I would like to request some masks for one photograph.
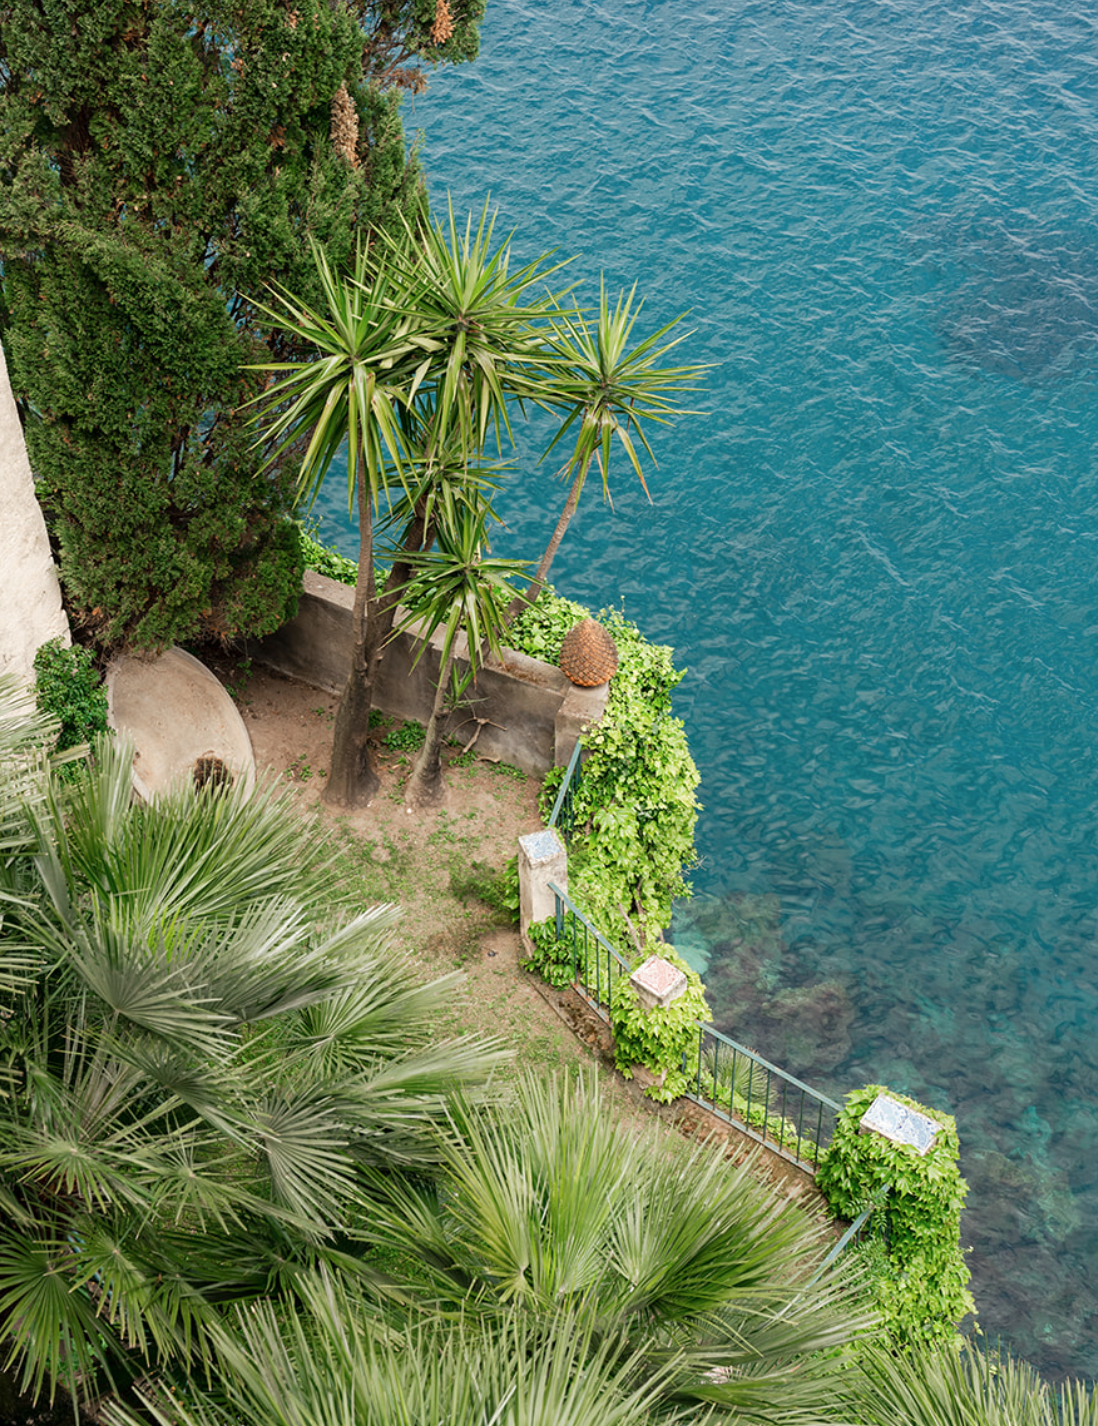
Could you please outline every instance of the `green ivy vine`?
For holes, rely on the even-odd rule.
[[[953,1339],[960,1319],[976,1309],[967,1285],[970,1275],[960,1243],[960,1220],[967,1189],[958,1169],[959,1144],[953,1117],[874,1084],[848,1094],[830,1145],[820,1154],[816,1181],[835,1215],[852,1220],[870,1204],[879,1204],[870,1221],[870,1237],[862,1257],[885,1329],[899,1347]],[[923,1156],[912,1146],[894,1143],[878,1134],[858,1132],[861,1119],[881,1092],[933,1119],[940,1127],[931,1148]]]
[[[645,1096],[666,1104],[682,1095],[688,1087],[688,1073],[697,1058],[698,1022],[712,1019],[700,977],[667,945],[660,950],[661,957],[687,975],[687,990],[666,1007],[644,1008],[631,981],[625,975],[616,983],[610,1015],[616,1067],[627,1079],[632,1077],[635,1065],[642,1065],[657,1076],[657,1082],[645,1089]]]
[[[685,673],[674,668],[672,648],[652,644],[619,611],[607,610],[594,617],[609,630],[618,648],[620,664],[610,684],[606,711],[598,724],[585,732],[582,774],[573,805],[577,831],[569,845],[569,878],[572,895],[613,944],[645,954],[664,949],[659,935],[670,923],[673,901],[691,891],[684,874],[697,863],[694,839],[699,776],[689,751],[683,723],[671,714],[671,695]],[[565,634],[589,611],[547,589],[511,626],[509,641],[519,651],[555,663]],[[547,777],[542,796],[542,811],[547,817],[564,773],[556,769]]]

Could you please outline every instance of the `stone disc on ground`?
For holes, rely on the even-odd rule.
[[[116,731],[131,738],[135,745],[134,788],[146,800],[184,782],[197,786],[242,778],[249,792],[255,783],[255,761],[249,734],[234,703],[219,680],[203,664],[181,648],[173,648],[154,658],[124,655],[115,660],[107,671],[110,722]]]

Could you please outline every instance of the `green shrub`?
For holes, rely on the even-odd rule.
[[[542,922],[530,924],[527,934],[533,947],[532,954],[521,962],[525,969],[536,972],[549,984],[560,990],[573,982],[574,964],[574,954],[571,946],[557,939],[555,918],[550,918]]]
[[[634,1064],[640,1064],[658,1076],[659,1081],[645,1090],[645,1096],[666,1104],[682,1095],[688,1087],[688,1072],[697,1055],[698,1033],[697,1022],[711,1019],[700,977],[668,947],[664,945],[660,952],[663,958],[687,975],[688,989],[668,1006],[644,1010],[639,1003],[636,990],[624,974],[615,986],[610,1017],[614,1038],[616,1067],[628,1078],[632,1077]]]
[[[305,567],[339,582],[353,587],[356,583],[358,566],[356,561],[343,555],[336,550],[322,543],[317,537],[317,530],[300,526],[299,531],[300,550]]]
[[[107,731],[108,700],[105,686],[96,670],[93,656],[89,650],[79,646],[65,647],[59,637],[40,646],[35,655],[34,664],[38,710],[58,721],[59,731],[54,751],[59,752],[90,742],[98,734]]]
[[[816,1181],[835,1215],[852,1220],[868,1205],[882,1202],[870,1221],[873,1233],[885,1246],[867,1254],[867,1262],[877,1267],[868,1277],[886,1330],[899,1347],[952,1339],[960,1319],[976,1310],[968,1287],[969,1273],[960,1244],[960,1219],[967,1189],[958,1169],[958,1139],[954,1118],[875,1084],[848,1095],[831,1143],[820,1155]],[[860,1134],[859,1122],[879,1093],[886,1093],[941,1125],[931,1148],[923,1156],[912,1146],[894,1143],[876,1133]]]

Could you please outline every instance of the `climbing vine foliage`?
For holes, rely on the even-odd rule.
[[[883,1325],[897,1345],[909,1346],[953,1339],[960,1319],[976,1310],[968,1288],[969,1272],[960,1242],[960,1223],[967,1187],[958,1169],[958,1135],[953,1117],[874,1084],[849,1094],[837,1122],[831,1145],[821,1154],[816,1180],[835,1215],[852,1220],[871,1204],[876,1205],[863,1255]],[[931,1148],[923,1156],[912,1146],[894,1143],[878,1134],[858,1132],[863,1117],[879,1093],[885,1093],[934,1120],[940,1127]]]
[[[682,722],[671,714],[671,695],[684,673],[674,668],[672,648],[652,644],[620,612],[611,610],[597,615],[619,646],[620,666],[611,682],[606,712],[598,724],[585,732],[582,775],[574,803],[577,832],[569,848],[570,893],[609,940],[627,953],[643,955],[660,947],[658,936],[670,923],[673,899],[690,892],[684,873],[697,861],[694,842],[699,776],[690,754]],[[586,609],[547,590],[511,627],[508,642],[524,653],[556,663],[564,636],[578,620],[590,616]],[[542,808],[550,810],[563,770],[552,773],[546,782]]]

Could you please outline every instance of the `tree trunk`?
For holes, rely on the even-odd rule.
[[[524,608],[534,604],[545,585],[549,569],[566,531],[575,513],[586,476],[589,462],[585,462],[572,484],[567,501],[547,547],[536,570],[535,576],[529,587],[516,595],[507,609],[506,622],[510,625]]]
[[[391,568],[366,629],[366,646],[365,657],[372,689],[385,646],[391,635],[402,587],[412,575],[412,568],[398,557]],[[400,552],[415,553],[429,548],[433,542],[433,528],[427,529],[421,510],[417,509],[406,526]]]
[[[446,701],[455,656],[452,651],[441,670],[431,715],[425,731],[424,743],[405,790],[405,804],[409,811],[440,804],[445,793],[441,767],[441,754],[445,727]]]
[[[367,805],[380,785],[380,778],[371,763],[367,739],[373,692],[373,669],[367,657],[367,634],[375,616],[377,603],[372,554],[372,501],[367,492],[365,466],[361,450],[356,483],[360,529],[360,549],[352,618],[352,654],[350,670],[335,720],[330,771],[322,798],[326,805],[343,808],[357,808]]]

